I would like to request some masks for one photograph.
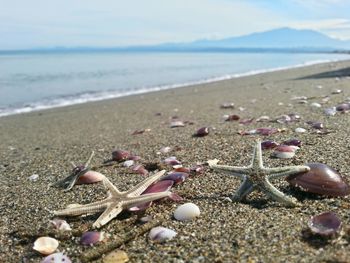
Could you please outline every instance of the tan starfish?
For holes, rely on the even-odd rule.
[[[309,171],[311,169],[307,166],[289,166],[274,168],[267,168],[263,166],[261,145],[261,141],[257,140],[256,146],[255,146],[251,163],[249,166],[243,167],[221,165],[217,165],[217,160],[207,162],[212,169],[225,172],[231,175],[238,177],[242,179],[242,184],[233,196],[232,199],[235,201],[242,201],[250,193],[255,190],[259,190],[274,200],[275,200],[288,206],[297,206],[297,201],[294,197],[289,197],[280,191],[271,184],[269,180],[287,176],[290,175]]]
[[[98,213],[103,211],[99,218],[94,222],[93,227],[95,228],[99,228],[106,224],[111,220],[117,216],[123,210],[144,203],[156,200],[161,198],[168,197],[172,194],[170,191],[160,192],[156,193],[152,193],[141,195],[149,186],[163,176],[166,171],[162,169],[162,171],[156,173],[138,184],[130,190],[122,192],[117,189],[106,177],[103,181],[105,186],[109,191],[108,197],[100,201],[94,202],[89,204],[81,205],[72,205],[63,210],[52,212],[58,216],[74,216]]]

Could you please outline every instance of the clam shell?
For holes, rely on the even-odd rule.
[[[115,250],[106,255],[103,259],[103,263],[124,263],[129,261],[129,260],[128,256],[126,252],[118,249],[119,250]]]
[[[49,255],[56,251],[56,250],[58,247],[59,243],[56,239],[49,237],[39,237],[34,243],[33,249],[44,255]]]
[[[103,240],[104,238],[104,232],[93,231],[90,231],[86,232],[81,236],[80,243],[83,245],[90,246],[88,245],[93,245]]]
[[[165,241],[173,239],[177,234],[175,231],[164,227],[155,227],[150,230],[149,237],[152,240],[158,242],[165,242]]]
[[[320,214],[311,218],[308,222],[308,225],[310,229],[314,234],[318,234],[324,236],[329,236],[337,234],[340,230],[342,225],[341,221],[335,213],[331,212],[327,212]]]
[[[52,220],[50,220],[50,224],[55,228],[58,230],[63,231],[70,231],[72,230],[70,226],[66,221],[61,219],[56,218]]]
[[[272,154],[273,157],[285,159],[292,158],[294,157],[296,149],[300,148],[296,146],[282,145],[278,145],[280,146],[277,146]]]
[[[99,182],[103,180],[104,179],[104,175],[98,172],[89,170],[91,171],[87,171],[86,173],[79,177],[76,183],[77,185],[82,184],[89,184]]]
[[[192,203],[186,203],[184,204],[179,206],[174,212],[174,217],[176,220],[183,221],[187,221],[191,220],[200,215],[200,210],[198,206]]]
[[[339,173],[330,167],[324,164],[320,163],[309,163],[305,165],[310,166],[310,171],[303,173],[288,176],[286,179],[290,184],[294,186],[299,187],[303,190],[309,192],[329,196],[345,196],[350,194],[350,187],[348,184]]]

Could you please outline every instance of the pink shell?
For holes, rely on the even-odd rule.
[[[134,171],[136,173],[143,175],[147,175],[148,173],[148,171],[141,165],[137,165],[132,167],[132,171]]]
[[[105,176],[102,174],[98,172],[94,171],[87,171],[86,173],[79,177],[76,183],[77,185],[82,184],[89,184],[99,182],[103,180]]]
[[[116,150],[112,152],[112,160],[119,162],[124,161],[128,159],[130,155],[130,152],[123,150]]]
[[[93,231],[88,231],[90,232],[86,232],[81,236],[80,243],[83,245],[93,245],[103,240],[104,238],[104,234],[103,232]]]
[[[161,178],[163,179],[160,180],[164,181],[162,180],[169,180],[175,183],[176,184],[178,184],[184,182],[189,175],[189,174],[182,172],[173,172]]]

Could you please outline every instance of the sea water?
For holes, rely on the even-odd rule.
[[[43,109],[75,104],[124,96],[152,91],[208,82],[291,67],[338,60],[349,59],[350,55],[340,54],[278,53],[243,53],[233,52],[229,53],[169,52],[43,52],[11,53],[0,53],[0,116],[3,116]]]

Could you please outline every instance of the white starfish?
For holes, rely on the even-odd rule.
[[[264,193],[271,198],[288,206],[297,206],[297,201],[294,197],[289,197],[280,191],[271,184],[269,180],[290,175],[309,171],[311,169],[307,166],[289,166],[274,168],[267,168],[263,166],[261,143],[258,139],[256,145],[254,148],[252,160],[250,165],[241,167],[221,165],[216,165],[217,161],[213,161],[207,162],[212,169],[225,172],[231,175],[238,177],[242,179],[242,184],[233,196],[232,199],[235,201],[241,201],[250,193],[255,190],[258,190]]]
[[[106,224],[111,220],[117,216],[123,210],[144,203],[156,200],[161,198],[168,197],[172,194],[170,191],[160,192],[141,195],[149,186],[163,176],[166,171],[162,170],[144,180],[130,190],[122,192],[117,189],[106,177],[103,181],[105,186],[109,190],[108,197],[100,201],[94,202],[89,204],[81,205],[72,205],[63,210],[52,212],[58,216],[76,216],[81,215],[98,213],[103,211],[99,218],[94,222],[93,227],[95,228],[99,228]]]

